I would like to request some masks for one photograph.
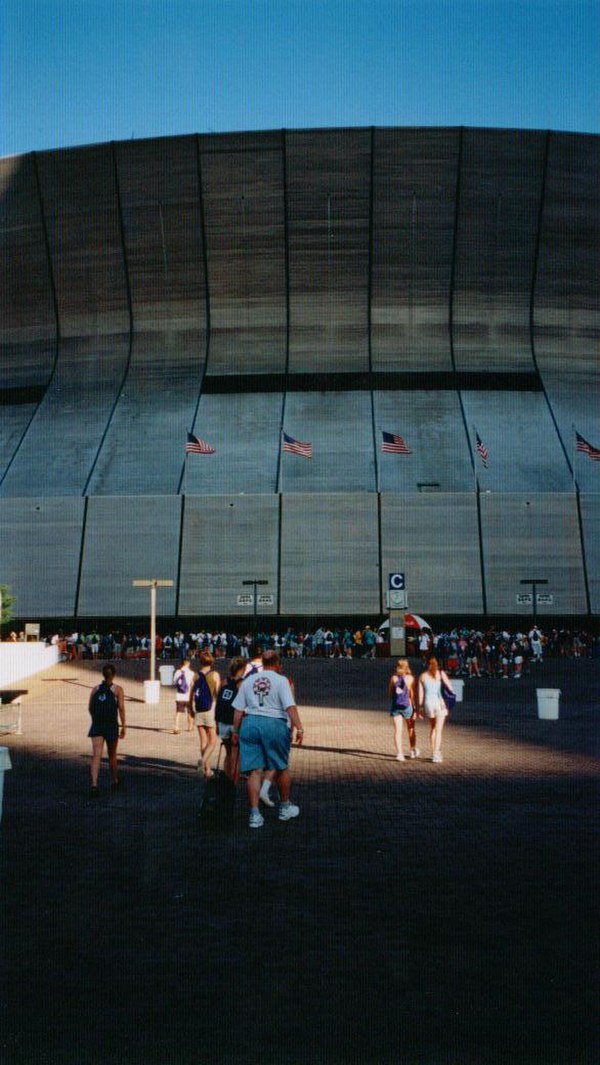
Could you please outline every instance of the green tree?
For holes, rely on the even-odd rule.
[[[0,618],[0,626],[5,623],[11,620],[13,613],[13,606],[16,601],[16,597],[12,595],[8,586],[6,585],[0,585],[0,601],[1,605]]]

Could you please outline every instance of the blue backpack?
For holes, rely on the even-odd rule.
[[[208,684],[204,673],[200,673],[195,683],[193,691],[193,697],[194,707],[196,712],[204,712],[211,709],[213,697]]]

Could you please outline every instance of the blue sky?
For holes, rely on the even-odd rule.
[[[600,3],[583,0],[3,0],[0,9],[0,156],[86,143],[196,132],[334,126],[453,125],[540,128],[598,133],[600,129],[600,81],[599,77]]]

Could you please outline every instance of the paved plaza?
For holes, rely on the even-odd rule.
[[[243,787],[239,787],[234,830],[226,834],[207,834],[199,825],[198,735],[172,735],[174,690],[162,688],[160,707],[145,706],[141,681],[148,664],[129,664],[117,677],[127,693],[128,734],[119,746],[123,789],[111,794],[103,764],[100,801],[88,800],[90,748],[87,701],[101,664],[65,663],[23,682],[23,736],[5,736],[13,767],[5,776],[3,821],[0,828],[1,984],[0,1061],[5,1065],[449,1065],[587,1065],[597,1061],[596,1008],[598,945],[594,933],[597,904],[598,662],[544,663],[532,678],[470,681],[446,728],[443,765],[430,763],[424,722],[417,725],[422,758],[396,762],[385,690],[390,662],[292,662],[306,743],[292,753],[293,796],[302,809],[296,822],[279,823],[269,810],[263,830],[249,831]],[[535,685],[562,690],[560,720],[537,720]]]

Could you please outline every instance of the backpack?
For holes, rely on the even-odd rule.
[[[211,709],[213,698],[206,677],[204,673],[200,673],[194,686],[193,693],[193,697],[194,707],[196,712],[204,712]]]
[[[394,709],[407,709],[411,706],[408,688],[403,677],[398,676],[394,687],[393,700]]]
[[[93,695],[91,702],[90,711],[93,717],[97,715],[105,715],[112,711],[117,712],[117,699],[110,685],[103,681]]]
[[[181,694],[185,694],[189,691],[189,686],[186,674],[183,670],[181,670],[177,679],[176,684],[176,691]]]

